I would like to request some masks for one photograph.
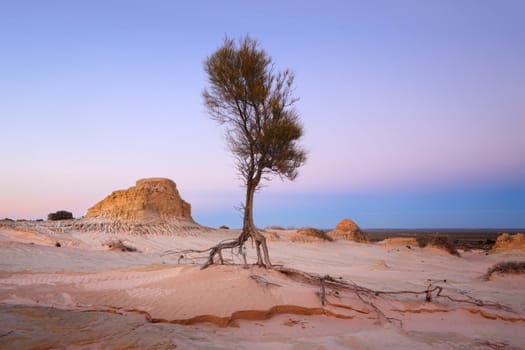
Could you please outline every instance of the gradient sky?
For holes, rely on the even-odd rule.
[[[113,190],[128,188],[143,177],[168,177],[175,181],[183,198],[192,204],[193,217],[204,225],[241,227],[241,215],[237,209],[244,193],[224,141],[224,131],[208,117],[200,96],[206,82],[202,61],[221,45],[224,35],[236,38],[247,33],[258,40],[280,69],[291,68],[296,74],[297,106],[305,126],[304,145],[310,157],[294,183],[274,179],[255,196],[255,220],[257,225],[333,227],[341,218],[350,217],[363,227],[525,227],[525,1],[514,1],[191,1],[184,4],[174,1],[47,1],[0,0],[0,218],[45,218],[49,212],[65,208],[78,217]]]

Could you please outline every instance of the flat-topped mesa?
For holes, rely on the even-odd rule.
[[[182,221],[194,223],[191,214],[191,205],[181,198],[175,183],[172,180],[164,178],[149,178],[136,181],[136,186],[124,190],[115,191],[89,209],[84,218],[106,221],[129,223],[152,224],[173,223]]]

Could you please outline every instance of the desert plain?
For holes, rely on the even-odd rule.
[[[413,237],[389,238],[379,241],[357,241],[340,234],[329,240],[309,234],[308,230],[269,228],[264,230],[274,268],[257,267],[255,249],[248,240],[244,253],[247,263],[238,251],[223,250],[223,264],[217,263],[201,269],[207,258],[206,250],[221,241],[236,238],[240,230],[203,227],[192,220],[189,205],[177,205],[178,193],[172,184],[155,179],[124,192],[113,193],[105,200],[113,200],[113,206],[98,203],[91,214],[76,220],[42,221],[0,221],[0,349],[13,349],[280,349],[525,349],[525,274],[485,273],[498,262],[525,262],[523,235],[508,236],[491,250],[475,249],[459,250],[459,257],[437,246],[419,246]],[[105,215],[104,211],[126,216],[126,220],[120,221]],[[164,201],[172,201],[173,207],[156,206]],[[178,216],[169,220],[165,217],[176,211]]]

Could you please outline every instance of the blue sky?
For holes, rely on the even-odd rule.
[[[244,193],[223,139],[224,131],[208,117],[200,96],[206,82],[202,61],[220,45],[225,35],[235,38],[248,34],[260,41],[262,47],[273,57],[278,68],[295,71],[299,111],[305,127],[304,145],[310,155],[296,182],[271,181],[257,194],[254,214],[257,225],[333,227],[342,217],[350,217],[364,227],[525,227],[525,20],[525,2],[519,1],[331,1],[308,2],[294,1],[193,1],[185,5],[174,1],[27,1],[0,1],[0,121],[0,217],[42,218],[52,211],[66,209],[81,217],[88,208],[114,190],[131,187],[139,177],[169,177],[177,183],[182,196],[192,204],[194,219],[206,225],[242,225],[238,208]]]

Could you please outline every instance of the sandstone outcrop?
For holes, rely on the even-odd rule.
[[[91,220],[126,223],[155,224],[175,223],[176,222],[184,221],[193,223],[190,204],[183,200],[180,195],[175,184],[172,180],[164,178],[149,178],[136,181],[136,186],[123,190],[115,191],[89,209],[84,219]]]
[[[357,242],[370,242],[366,235],[355,222],[349,219],[345,218],[337,224],[336,229],[328,233],[332,238],[336,239],[349,240]]]
[[[501,252],[511,250],[525,250],[525,235],[522,233],[517,233],[513,235],[509,235],[508,233],[503,233],[498,236],[496,241],[494,245],[491,250],[491,252]]]
[[[380,242],[386,246],[387,247],[395,247],[404,246],[417,247],[420,245],[415,237],[389,237],[391,238],[386,238]]]

